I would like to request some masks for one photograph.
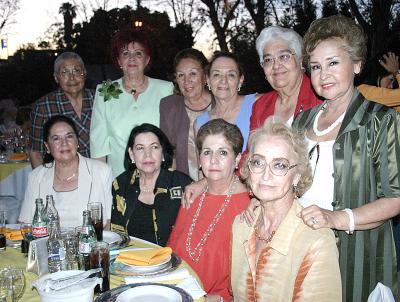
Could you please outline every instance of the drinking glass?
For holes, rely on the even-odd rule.
[[[0,211],[0,250],[5,250],[6,248],[6,211]]]
[[[9,281],[6,274],[5,274],[4,270],[1,270],[0,273],[0,302],[5,302],[8,300],[10,300],[9,285]]]
[[[102,203],[98,202],[94,202],[92,203],[88,203],[87,208],[91,213],[91,217],[93,228],[94,228],[96,233],[97,241],[102,241],[103,239],[103,218]]]
[[[64,243],[66,253],[65,257],[66,261],[67,270],[78,270],[79,268],[79,264],[78,257],[79,259],[78,242],[78,236],[74,228],[71,228],[61,233]]]
[[[32,225],[29,223],[21,223],[20,228],[23,238],[21,242],[21,252],[25,254],[28,254],[29,250],[29,246],[31,241],[33,240],[32,229]]]
[[[101,276],[103,280],[101,287],[98,284],[95,288],[95,293],[102,293],[110,289],[109,274],[110,252],[108,243],[100,241],[102,242],[96,242],[93,247],[89,255],[90,263],[90,269],[97,268],[102,268]]]
[[[7,297],[11,297],[11,301],[14,302],[18,301],[22,296],[24,292],[25,288],[25,277],[23,269],[20,269],[9,267],[2,270],[1,275],[6,277],[0,279],[4,279],[7,287]]]

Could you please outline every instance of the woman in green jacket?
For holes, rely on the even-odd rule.
[[[306,62],[310,69],[312,84],[317,94],[326,100],[323,104],[301,113],[294,122],[293,126],[305,132],[309,143],[311,163],[314,177],[312,186],[299,201],[305,207],[301,213],[302,220],[314,229],[327,228],[338,229],[340,262],[343,288],[343,301],[367,301],[368,296],[379,281],[390,287],[397,295],[396,259],[390,218],[400,213],[400,180],[398,169],[400,162],[399,125],[400,117],[395,110],[366,100],[354,87],[354,75],[360,73],[366,54],[366,42],[361,28],[352,20],[343,16],[334,16],[314,21],[304,37],[304,50]]]

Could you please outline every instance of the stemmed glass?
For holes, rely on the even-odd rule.
[[[24,292],[25,288],[25,277],[23,269],[20,269],[8,267],[1,271],[1,276],[2,282],[7,282],[7,286],[8,292],[5,296],[11,296],[11,301],[14,302],[18,301],[22,296]]]

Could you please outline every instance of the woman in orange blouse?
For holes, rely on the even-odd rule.
[[[207,293],[206,301],[230,301],[232,297],[229,291],[229,283],[231,226],[235,216],[245,209],[249,202],[249,195],[247,190],[234,173],[240,160],[243,142],[243,138],[238,127],[221,119],[213,119],[202,126],[197,133],[196,146],[200,156],[200,163],[208,185],[205,191],[197,197],[189,210],[181,207],[167,246],[169,246],[196,271],[202,282]]]
[[[338,253],[333,232],[329,229],[314,230],[305,224],[298,216],[302,209],[295,196],[305,192],[311,183],[311,172],[305,138],[281,123],[268,119],[264,126],[255,131],[249,141],[249,154],[241,171],[253,193],[260,201],[261,207],[257,208],[256,219],[251,227],[241,222],[238,215],[233,225],[231,281],[234,301],[272,301],[276,302],[303,301],[341,301],[341,280],[338,261]],[[311,223],[316,223],[316,218],[310,217]]]

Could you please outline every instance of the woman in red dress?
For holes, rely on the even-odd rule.
[[[196,141],[196,146],[199,152],[201,168],[207,181],[207,187],[196,199],[188,210],[181,207],[173,230],[167,245],[193,268],[200,278],[207,293],[206,301],[230,301],[232,297],[228,289],[229,284],[231,229],[234,218],[246,208],[249,202],[249,195],[247,190],[235,174],[240,159],[243,142],[243,138],[238,127],[221,119],[215,119],[208,122],[199,129]]]

